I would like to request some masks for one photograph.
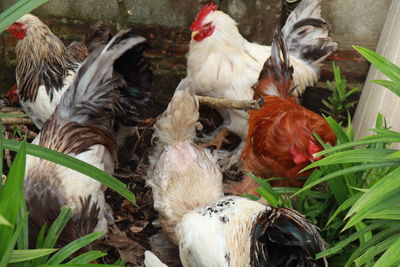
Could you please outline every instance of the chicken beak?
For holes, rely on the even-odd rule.
[[[191,38],[194,39],[194,37],[200,32],[196,31],[193,31],[191,35]]]

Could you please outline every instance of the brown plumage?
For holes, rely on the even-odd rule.
[[[67,54],[79,62],[83,62],[89,54],[95,50],[99,46],[107,44],[113,36],[109,27],[101,21],[98,21],[91,25],[83,40],[84,41],[75,41],[70,44],[67,48]]]
[[[107,46],[99,47],[87,58],[79,70],[73,83],[63,96],[54,113],[44,125],[40,133],[33,143],[64,153],[84,161],[105,171],[112,174],[116,165],[116,141],[112,126],[112,121],[115,115],[112,108],[120,96],[119,89],[127,83],[114,68],[114,62],[119,58],[124,56],[127,51],[136,45],[146,41],[141,37],[135,36],[129,31],[123,31],[114,37]],[[104,187],[98,182],[82,174],[57,164],[39,158],[29,157],[27,163],[24,191],[30,215],[31,236],[31,242],[35,242],[38,231],[44,222],[51,224],[57,216],[61,206],[66,206],[72,209],[73,218],[61,236],[59,246],[94,231],[107,231],[107,226],[104,193]]]
[[[74,71],[77,67],[77,63],[66,53],[66,49],[64,45],[58,37],[54,35],[47,25],[31,14],[27,14],[17,21],[26,25],[26,36],[18,42],[16,48],[17,61],[16,74],[18,89],[21,100],[35,100],[37,96],[37,90],[39,86],[45,84],[46,90],[50,95],[55,90],[61,90],[63,83],[63,79],[68,75],[68,71]]]
[[[323,117],[303,107],[297,103],[293,94],[293,69],[290,65],[285,39],[278,31],[274,36],[271,55],[264,65],[255,90],[255,97],[263,97],[265,104],[261,109],[249,112],[248,131],[245,148],[241,157],[245,170],[263,178],[274,177],[284,177],[289,179],[270,182],[274,186],[289,186],[300,187],[304,183],[296,178],[307,176],[310,172],[298,173],[312,161],[319,160],[312,155],[323,149],[313,135],[316,132],[323,141],[332,145],[336,144],[336,136]],[[243,182],[231,188],[236,193],[253,193],[257,185],[251,178],[245,178]]]

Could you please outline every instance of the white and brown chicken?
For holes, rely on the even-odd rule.
[[[192,81],[196,94],[206,96],[239,100],[252,100],[254,93],[252,87],[257,81],[260,72],[271,51],[271,47],[249,42],[240,33],[234,20],[222,11],[218,10],[216,5],[211,3],[204,6],[199,13],[190,28],[192,34],[187,63],[187,77]],[[290,14],[282,31],[289,48],[290,60],[294,69],[293,75],[296,95],[303,93],[306,87],[311,85],[318,80],[320,63],[330,54],[337,49],[337,45],[329,36],[329,26],[321,16],[320,0],[303,0],[297,8]],[[227,170],[233,163],[238,162],[247,134],[247,113],[242,110],[218,108],[218,112],[222,115],[224,121],[213,140],[206,144],[214,145],[219,149],[229,130],[239,136],[242,141],[229,160],[221,166]]]
[[[16,51],[17,61],[16,74],[17,86],[21,107],[30,117],[39,129],[43,126],[44,122],[52,115],[62,96],[72,83],[77,72],[84,59],[99,46],[106,44],[112,37],[110,30],[103,22],[97,22],[90,27],[82,42],[73,42],[67,48],[62,42],[39,18],[31,14],[26,14],[7,28],[17,40]],[[120,106],[127,108],[133,102],[143,101],[142,90],[149,86],[152,80],[152,76],[147,63],[142,56],[144,43],[130,50],[128,55],[117,62],[117,67],[127,82],[127,86],[123,92],[125,97],[120,99]],[[132,116],[137,116],[138,111],[134,108],[131,112]],[[137,120],[129,121],[128,125],[134,124]],[[127,121],[126,117],[123,123]]]
[[[115,68],[115,62],[125,56],[132,48],[145,42],[145,38],[134,35],[131,31],[121,31],[107,45],[99,47],[87,58],[78,71],[69,88],[62,97],[60,103],[56,108],[54,113],[44,124],[39,135],[32,143],[72,156],[109,173],[113,173],[117,163],[116,152],[116,140],[115,133],[112,127],[112,120],[115,115],[113,107],[120,97],[120,88],[127,84],[122,76]],[[56,219],[62,206],[71,208],[73,216],[61,235],[59,241],[59,245],[65,244],[86,234],[96,231],[107,230],[106,209],[105,205],[104,188],[101,183],[85,175],[47,160],[29,156],[27,160],[24,189],[25,196],[29,212],[30,241],[34,243],[39,230],[45,223],[50,224]]]
[[[213,155],[206,149],[195,144],[194,139],[199,116],[197,99],[192,92],[192,86],[188,80],[183,80],[178,87],[167,109],[156,122],[154,137],[157,141],[153,153],[150,158],[150,165],[148,173],[148,183],[153,190],[154,206],[160,215],[160,225],[171,241],[179,246],[180,258],[183,266],[233,266],[237,267],[252,266],[327,266],[324,259],[315,260],[314,255],[324,250],[325,245],[315,226],[302,215],[292,209],[271,207],[237,196],[223,196],[222,174]],[[146,267],[165,266],[151,252],[146,252]]]

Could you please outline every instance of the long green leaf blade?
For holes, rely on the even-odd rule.
[[[103,231],[101,232],[95,232],[82,237],[78,239],[73,241],[62,248],[51,257],[47,262],[47,264],[58,264],[60,263],[69,257],[80,249],[91,243],[102,236],[107,232]]]
[[[14,226],[16,223],[17,216],[23,199],[23,185],[25,169],[26,157],[26,142],[22,142],[8,175],[8,177],[3,188],[2,188],[0,196],[0,212],[4,217],[13,227],[11,228],[5,225],[0,225],[0,258],[2,258],[11,239],[13,235]]]
[[[25,14],[30,12],[34,9],[43,4],[47,2],[49,0],[20,0],[12,6],[0,14],[0,33],[1,33],[10,25],[18,19]]]
[[[26,250],[13,250],[9,259],[8,263],[16,263],[23,262],[31,260],[45,256],[57,251],[57,249],[30,249]]]
[[[32,144],[26,144],[26,150],[28,154],[45,159],[64,166],[72,169],[88,176],[100,182],[121,195],[133,203],[135,203],[135,198],[132,192],[130,192],[126,189],[126,185],[114,177],[99,169],[85,162],[80,160],[56,151],[51,150],[43,147]],[[20,145],[20,142],[14,140],[4,139],[4,148],[10,150],[17,151]]]

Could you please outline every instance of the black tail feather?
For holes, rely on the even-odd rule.
[[[264,266],[285,267],[289,266],[320,267],[327,266],[326,259],[321,259],[315,260],[315,255],[325,249],[325,243],[319,234],[316,227],[302,215],[294,210],[285,208],[275,208],[267,207],[267,209],[257,218],[253,228],[251,239],[252,239],[251,246],[251,266]]]

